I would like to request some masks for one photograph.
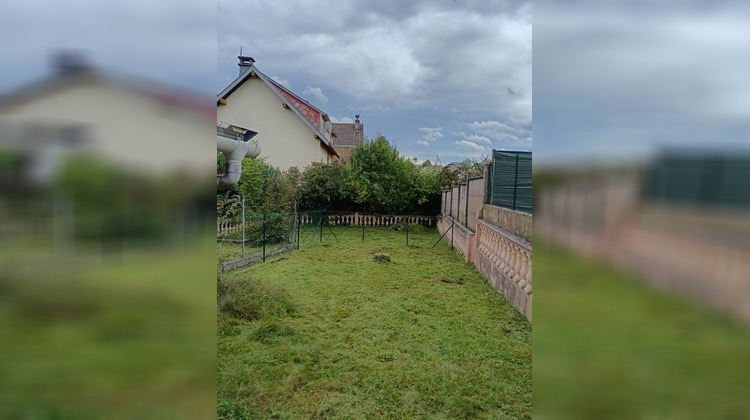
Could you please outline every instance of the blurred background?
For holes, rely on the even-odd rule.
[[[215,413],[215,252],[214,248],[215,194],[213,189],[215,157],[213,87],[215,83],[216,3],[208,1],[102,3],[85,0],[60,4],[33,1],[4,3],[0,20],[1,72],[0,83],[0,378],[0,418],[209,418]]]
[[[559,5],[544,1],[534,4],[534,78],[535,160],[533,169],[536,303],[534,318],[534,416],[538,418],[749,418],[750,404],[743,394],[749,386],[750,313],[750,132],[750,80],[745,76],[750,65],[750,14],[745,2],[576,2]]]

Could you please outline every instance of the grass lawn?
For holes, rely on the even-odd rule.
[[[217,241],[217,264],[231,262],[239,260],[243,258],[241,243],[229,241]],[[256,247],[246,244],[244,254],[244,258],[249,257],[262,252],[262,247]],[[277,247],[277,245],[269,245],[267,250]]]
[[[20,278],[4,272],[0,274],[0,419],[78,419],[97,418],[120,419],[211,418],[215,409],[215,344],[213,265],[213,238],[200,243],[193,243],[183,250],[135,250],[113,261],[94,267],[54,272],[55,265],[63,262],[50,258],[43,260],[50,269],[38,271],[51,274]]]
[[[218,308],[218,418],[235,419],[255,418],[324,419],[427,418],[436,419],[481,418],[531,418],[531,325],[469,265],[464,263],[461,256],[442,243],[430,250],[439,237],[436,231],[412,225],[409,248],[405,244],[405,233],[369,228],[362,244],[360,228],[333,228],[340,244],[326,228],[322,244],[310,231],[303,231],[301,249],[271,258],[266,262],[222,274]],[[375,262],[377,255],[386,255],[391,262]]]
[[[750,387],[750,331],[747,327],[692,302],[657,291],[635,278],[606,266],[581,259],[558,249],[546,246],[538,239],[535,244],[534,368],[534,414],[536,419],[600,419],[605,418],[672,419],[750,419],[750,399],[747,394]]]

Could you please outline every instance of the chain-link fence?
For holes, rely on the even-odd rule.
[[[220,269],[231,269],[258,261],[264,261],[268,257],[289,250],[330,243],[345,244],[371,243],[381,245],[392,245],[401,244],[414,247],[433,247],[438,237],[436,228],[437,218],[433,216],[395,215],[379,215],[323,211],[310,211],[294,213],[244,213],[244,219],[242,213],[228,217],[219,218],[217,225],[217,262]]]

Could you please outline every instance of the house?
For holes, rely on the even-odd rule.
[[[356,114],[354,123],[333,123],[333,132],[332,134],[334,147],[340,155],[342,160],[346,161],[350,160],[351,155],[355,147],[363,144],[364,138],[364,125],[359,122],[359,114]]]
[[[454,172],[458,171],[461,167],[461,162],[454,162],[456,161],[446,164],[445,167],[446,168]]]
[[[217,95],[217,119],[226,123],[244,127],[259,133],[255,138],[262,150],[260,158],[265,158],[267,163],[284,170],[294,166],[301,170],[313,162],[329,163],[341,158],[332,141],[334,126],[327,114],[258,70],[252,57],[239,56],[239,76]]]
[[[163,84],[105,72],[93,68],[80,53],[64,52],[53,56],[53,70],[47,77],[0,96],[0,150],[18,163],[15,172],[3,174],[17,186],[43,184],[54,176],[56,168],[68,154],[82,152],[142,173],[156,175],[178,172],[210,180],[215,170],[213,122],[215,118],[210,97],[202,97]]]

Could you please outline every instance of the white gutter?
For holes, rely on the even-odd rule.
[[[221,122],[217,122],[217,150],[223,153],[226,159],[225,172],[217,175],[217,190],[224,190],[230,188],[238,182],[241,174],[242,166],[242,159],[247,158],[254,158],[260,155],[260,147],[255,144],[248,141],[257,134],[257,132],[234,126]]]

